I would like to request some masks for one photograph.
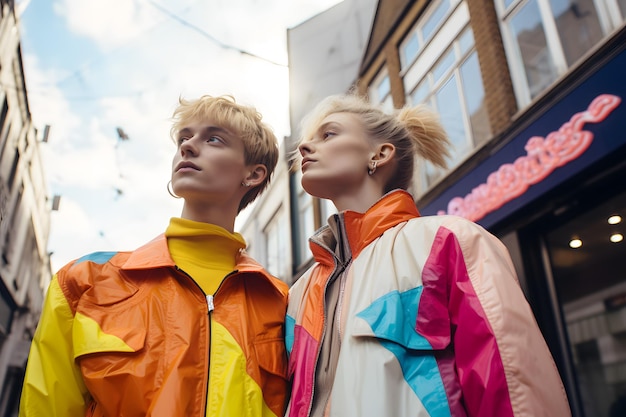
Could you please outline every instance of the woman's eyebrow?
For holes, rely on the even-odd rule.
[[[320,131],[322,131],[330,127],[340,127],[342,126],[338,123],[334,121],[329,121],[331,122],[326,122],[321,124],[317,130]]]

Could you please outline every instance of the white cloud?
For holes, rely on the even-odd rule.
[[[75,50],[69,68],[67,60],[51,60],[48,51],[28,50],[28,41],[23,44],[26,76],[33,119],[39,130],[46,124],[51,125],[49,142],[42,147],[50,194],[62,194],[60,210],[52,213],[49,247],[54,268],[94,250],[115,250],[132,249],[164,231],[170,217],[181,215],[182,202],[167,195],[166,185],[170,177],[171,161],[175,149],[169,137],[170,117],[179,97],[194,98],[204,94],[232,94],[240,102],[256,106],[274,130],[279,140],[289,133],[288,108],[288,69],[223,47],[206,36],[211,36],[226,44],[275,61],[286,63],[286,29],[335,4],[338,0],[268,0],[156,1],[188,23],[182,23],[164,14],[148,0],[55,0],[54,9],[61,18],[55,25],[40,22],[22,30],[26,37],[35,30],[49,30],[46,36],[63,38],[80,37],[79,47],[95,45],[102,50]],[[118,141],[116,127],[122,127],[129,137],[128,141]],[[60,35],[51,29],[64,26],[68,32]],[[81,53],[90,58],[81,61]],[[28,7],[38,6],[36,1]]]
[[[54,11],[66,20],[69,29],[79,36],[84,36],[97,42],[102,48],[106,49],[120,45],[136,36],[154,24],[156,16],[156,12],[152,7],[146,6],[144,2],[124,0],[60,0],[54,3]]]

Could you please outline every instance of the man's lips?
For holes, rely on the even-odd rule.
[[[200,169],[199,167],[191,162],[186,161],[182,161],[176,165],[175,171],[177,172],[182,170],[186,171],[193,170],[199,171]]]

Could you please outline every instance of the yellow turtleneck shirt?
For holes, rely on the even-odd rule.
[[[193,278],[206,294],[213,295],[225,277],[234,270],[237,253],[246,247],[246,243],[243,237],[238,233],[230,233],[225,229],[216,225],[179,218],[171,218],[165,233],[170,253],[177,266]]]

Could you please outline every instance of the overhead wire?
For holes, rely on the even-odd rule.
[[[158,10],[184,26],[193,30],[220,46],[221,48],[236,51],[244,55],[247,55],[254,58],[259,59],[277,66],[288,67],[287,64],[280,63],[234,46],[224,43],[202,29],[164,8],[153,0],[147,0],[152,6]]]
[[[226,43],[171,11],[167,9],[153,0],[146,0],[147,3],[170,19],[174,20],[183,26],[194,31],[223,49],[235,51],[243,55],[269,63],[276,66],[287,68],[287,64],[281,63],[246,50]],[[46,85],[59,86],[74,78],[81,78],[83,73],[96,63],[105,58],[101,56],[90,61],[84,64],[78,69],[57,81],[51,83]],[[99,95],[69,96],[65,98],[74,101],[83,101],[98,100],[107,97],[125,97],[140,96],[150,89],[146,88],[139,91],[135,91],[124,94],[110,95]],[[143,35],[161,26],[163,20],[155,24],[142,33]],[[107,56],[113,53],[129,46],[127,43],[108,52]],[[28,90],[29,94],[48,95],[43,91],[33,90],[29,88]]]

